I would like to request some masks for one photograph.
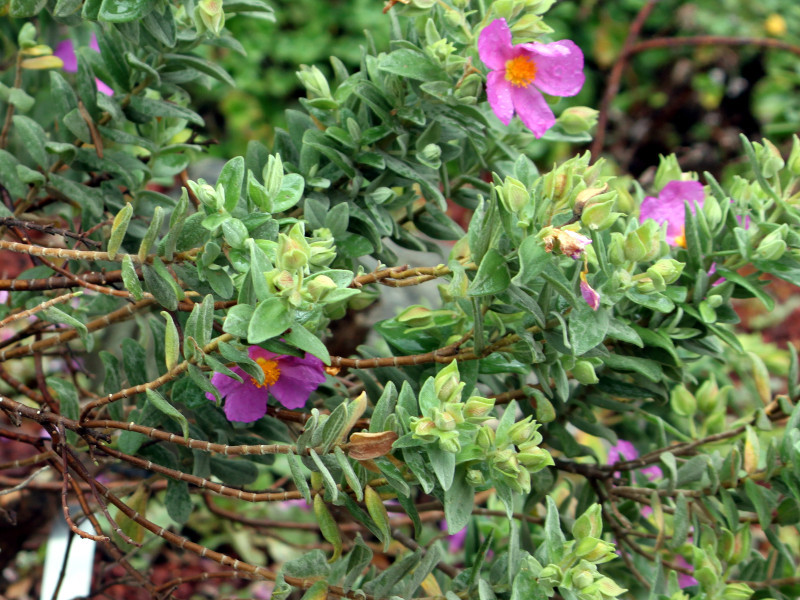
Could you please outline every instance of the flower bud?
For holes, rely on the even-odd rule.
[[[520,452],[516,456],[519,463],[527,469],[530,473],[534,473],[554,464],[554,461],[551,455],[547,450],[533,444],[528,445],[524,445],[520,448]]]
[[[572,575],[572,581],[575,588],[580,590],[589,586],[594,582],[594,572],[588,569],[580,569],[580,571],[577,567]]]
[[[616,192],[610,192],[615,196],[602,201],[593,203],[584,209],[581,218],[582,224],[593,230],[604,230],[614,224],[621,213],[613,212],[616,201]]]
[[[774,176],[784,167],[785,163],[780,152],[774,144],[766,139],[762,139],[763,145],[754,142],[753,145],[755,151],[756,161],[760,168],[763,177],[768,179]]]
[[[296,271],[301,269],[308,264],[308,255],[302,245],[298,243],[284,234],[279,234],[277,250],[277,262],[279,266],[287,270]]]
[[[658,261],[646,271],[652,278],[655,272],[662,278],[665,284],[670,284],[675,282],[680,276],[685,265],[677,260],[669,258],[671,259],[662,259]]]
[[[712,308],[718,308],[724,303],[724,299],[721,295],[717,294],[710,294],[706,299],[708,305]]]
[[[196,10],[199,17],[207,29],[217,36],[219,36],[224,26],[225,18],[222,0],[200,0]]]
[[[441,164],[441,148],[437,144],[431,143],[425,146],[421,151],[417,153],[417,160],[424,165],[437,170]]]
[[[442,411],[438,409],[434,409],[434,423],[439,430],[447,432],[455,430],[457,425],[456,421],[452,414],[446,411]]]
[[[587,360],[578,360],[571,370],[574,377],[578,382],[584,385],[589,385],[598,383],[599,381],[592,363]]]
[[[511,177],[507,177],[504,182],[499,195],[503,205],[510,213],[518,213],[527,205],[530,200],[530,194],[524,185],[518,180]]]
[[[517,474],[514,480],[509,482],[510,486],[517,492],[526,494],[530,492],[531,486],[531,481],[530,472],[525,469],[521,469]]]
[[[715,411],[718,405],[719,389],[715,378],[712,374],[708,379],[705,380],[697,390],[695,395],[698,409],[705,414],[710,414]]]
[[[697,409],[697,402],[694,396],[683,384],[679,384],[672,389],[670,396],[670,402],[672,410],[678,415],[686,417],[692,417],[695,413]]]
[[[514,478],[515,478],[520,471],[519,464],[514,451],[510,449],[496,451],[491,458],[494,468],[502,473]]]
[[[705,216],[710,229],[714,229],[720,222],[722,218],[722,212],[719,201],[717,199],[713,194],[709,194],[705,199],[702,208],[702,210]]]
[[[325,275],[319,275],[307,283],[307,288],[312,298],[315,302],[321,300],[331,291],[338,288],[337,287],[336,283],[329,277]]]
[[[722,593],[723,600],[748,600],[754,595],[755,591],[745,583],[732,583],[726,585]]]
[[[306,89],[310,98],[323,98],[333,100],[327,80],[322,72],[315,66],[309,67],[305,65],[300,65],[301,70],[296,73],[302,84]]]
[[[800,176],[800,138],[795,134],[793,138],[792,148],[787,163],[787,165],[792,175],[796,176]]]
[[[461,398],[461,393],[465,385],[464,383],[460,382],[457,361],[451,361],[448,365],[436,374],[434,381],[434,386],[435,392],[440,401],[444,403],[451,402],[460,402]]]
[[[477,396],[471,396],[464,405],[464,417],[470,422],[475,423],[479,423],[490,417],[489,414],[492,410],[495,404],[495,400]]]
[[[548,586],[559,586],[562,582],[564,578],[563,572],[559,566],[555,564],[548,564],[543,568],[539,574],[539,583]]]
[[[412,417],[410,423],[410,427],[413,433],[413,437],[425,441],[433,441],[437,439],[439,431],[433,421],[427,417]]]
[[[487,451],[493,449],[495,442],[495,431],[491,428],[485,425],[477,432],[476,442],[480,448]]]
[[[536,432],[539,426],[538,423],[534,422],[531,416],[529,416],[511,426],[509,433],[510,440],[516,445],[520,445],[528,441]]]
[[[553,29],[544,22],[541,16],[530,14],[525,14],[510,28],[516,40],[523,42],[533,41],[542,36],[553,32]]]
[[[647,253],[647,249],[638,235],[636,231],[630,231],[625,237],[624,243],[623,245],[625,258],[627,261],[636,262],[643,260]]]
[[[612,274],[611,281],[612,290],[624,291],[628,289],[633,283],[631,274],[627,271],[623,269],[618,269]]]
[[[784,224],[773,231],[764,238],[758,246],[755,252],[756,257],[765,260],[777,260],[781,258],[785,252],[787,246],[784,237],[788,227]]]
[[[268,156],[268,161],[262,172],[267,192],[270,200],[274,200],[281,188],[284,176],[284,170],[280,154],[277,154]]]
[[[439,438],[439,446],[441,450],[452,453],[457,454],[461,449],[460,443],[458,437],[458,433],[454,431],[442,433]]]
[[[657,192],[666,186],[669,182],[682,179],[682,173],[675,154],[671,154],[667,156],[660,156],[660,162],[654,178],[654,187]]]
[[[597,122],[599,111],[585,106],[578,106],[565,109],[556,121],[566,133],[574,135],[587,132],[595,126]]]
[[[469,98],[477,98],[480,94],[482,90],[482,78],[476,73],[472,73],[462,80],[461,83],[455,90],[455,94],[456,98],[465,100]]]
[[[575,521],[572,528],[572,534],[578,541],[584,537],[599,538],[602,533],[603,528],[602,517],[602,511],[601,507],[598,503],[594,503],[581,515]]]
[[[607,562],[616,558],[615,545],[593,537],[585,537],[576,542],[574,550],[576,556],[592,563],[600,563]]]
[[[467,469],[466,474],[466,479],[469,485],[475,487],[481,486],[485,484],[485,478],[483,474],[480,470],[474,469]]]
[[[663,282],[657,274],[655,282],[652,277],[644,277],[637,280],[635,285],[636,291],[642,294],[648,294],[665,289]]]
[[[36,46],[36,40],[37,34],[35,26],[31,22],[26,22],[21,28],[17,37],[18,48],[19,47],[24,50]]]
[[[616,232],[611,232],[611,240],[607,247],[607,256],[612,265],[619,267],[625,264],[627,260],[625,246],[625,237],[622,233]]]
[[[432,323],[432,311],[429,309],[420,305],[413,305],[403,310],[395,319],[397,321],[406,324],[412,327],[423,327]]]

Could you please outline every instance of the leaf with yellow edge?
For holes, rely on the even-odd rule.
[[[63,62],[61,58],[53,55],[49,55],[47,56],[39,56],[34,58],[24,59],[21,63],[21,68],[29,70],[41,70],[59,68],[63,68]]]

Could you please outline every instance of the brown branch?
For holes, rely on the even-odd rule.
[[[770,38],[756,38],[706,35],[668,38],[655,38],[635,43],[629,49],[627,55],[631,56],[642,51],[659,48],[676,48],[684,46],[703,46],[710,45],[717,46],[721,45],[732,46],[753,46],[774,49],[784,50],[800,56],[800,46]]]
[[[659,0],[649,0],[642,7],[634,19],[630,27],[620,55],[615,62],[608,79],[606,88],[600,104],[597,127],[594,140],[590,149],[592,163],[598,159],[604,147],[605,137],[611,103],[616,96],[619,90],[621,78],[631,50],[637,39],[646,20]]]
[[[66,229],[56,227],[52,225],[40,224],[32,221],[22,220],[11,217],[0,217],[0,226],[11,227],[15,227],[37,231],[51,235],[57,235],[74,239],[87,246],[101,247],[101,242],[85,238],[87,234],[79,234]]]

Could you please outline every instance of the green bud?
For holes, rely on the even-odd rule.
[[[787,246],[784,240],[788,228],[787,224],[783,224],[765,237],[758,246],[755,252],[756,257],[765,260],[777,260],[782,257],[786,250]]]
[[[301,269],[308,264],[308,255],[302,246],[284,234],[279,234],[278,244],[277,261],[278,265],[287,270],[296,271]]]
[[[692,417],[695,413],[697,409],[697,401],[694,396],[683,384],[679,384],[672,389],[670,396],[670,404],[673,411],[680,416],[688,417]]]
[[[520,445],[530,440],[537,431],[539,424],[533,421],[531,415],[516,423],[510,428],[509,433],[510,440],[516,445]]]
[[[726,585],[722,593],[723,600],[747,600],[753,596],[755,592],[745,583],[733,583]]]
[[[633,283],[631,274],[627,271],[623,269],[618,269],[612,274],[611,281],[612,289],[615,290],[624,291],[631,287]]]
[[[578,540],[586,537],[599,538],[602,533],[603,527],[601,506],[597,503],[594,503],[580,516],[575,521],[572,528],[572,535]]]
[[[322,72],[315,66],[309,67],[305,65],[300,65],[301,70],[296,73],[302,84],[306,89],[310,98],[323,98],[333,100],[327,80]]]
[[[595,230],[604,230],[613,225],[621,214],[617,212],[613,212],[616,202],[616,197],[600,202],[596,202],[591,204],[583,210],[581,217],[581,222],[590,229]]]
[[[397,321],[408,325],[412,327],[423,327],[432,323],[432,311],[429,309],[420,305],[412,305],[401,312],[395,319]]]
[[[467,481],[471,486],[476,487],[481,486],[485,484],[485,478],[483,474],[480,470],[474,469],[467,469],[466,473],[466,477]]]
[[[463,79],[460,84],[455,90],[455,96],[460,99],[473,98],[477,98],[480,94],[482,90],[482,77],[474,72]]]
[[[619,267],[625,264],[627,260],[625,248],[625,237],[622,233],[616,232],[611,232],[611,240],[607,247],[607,256],[612,265]]]
[[[722,411],[716,411],[704,419],[703,423],[705,430],[708,434],[713,434],[720,433],[726,429],[725,413]]]
[[[526,187],[518,180],[511,177],[507,177],[504,182],[502,188],[498,190],[501,201],[504,207],[511,213],[518,213],[527,205],[530,200],[530,195]]]
[[[508,482],[515,491],[526,494],[530,492],[531,484],[530,472],[525,469],[521,469],[517,474],[514,480]]]
[[[575,571],[572,575],[572,582],[575,588],[579,590],[583,589],[594,583],[594,571],[587,569],[581,569],[575,568]]]
[[[467,420],[472,423],[479,423],[487,419],[495,404],[495,400],[477,396],[471,396],[464,405],[464,415]]]
[[[523,444],[516,456],[519,463],[527,469],[529,473],[534,473],[554,464],[554,461],[550,453],[546,450],[533,444],[527,445]]]
[[[695,395],[697,403],[697,407],[703,414],[710,414],[716,410],[718,406],[718,402],[719,388],[714,375],[710,375],[701,385],[697,390]]]
[[[713,589],[717,584],[720,578],[709,566],[705,566],[694,570],[693,576],[704,589]]]
[[[460,382],[457,361],[451,361],[448,365],[436,374],[434,381],[434,387],[436,394],[440,401],[444,403],[451,402],[460,402],[461,398],[461,393],[465,385],[464,383]]]
[[[26,22],[21,28],[18,35],[18,47],[24,50],[36,46],[36,28],[32,23]]]
[[[631,231],[625,237],[623,246],[625,259],[632,262],[638,262],[644,259],[647,253],[647,249],[636,231]]]
[[[665,284],[672,284],[679,278],[685,265],[681,262],[671,258],[669,259],[662,259],[658,261],[647,270],[647,272],[652,278],[654,273],[656,273],[662,277]]]
[[[280,154],[277,154],[268,156],[268,161],[263,170],[262,175],[264,179],[265,185],[269,198],[274,201],[281,188],[284,176],[284,170]]]
[[[307,288],[312,298],[316,302],[322,300],[329,292],[337,288],[336,283],[329,277],[325,275],[319,275],[307,283]]]
[[[564,110],[556,121],[566,133],[573,135],[587,132],[593,128],[597,123],[599,111],[585,106],[578,106],[576,107],[570,107]]]
[[[433,42],[428,44],[425,49],[426,53],[441,64],[445,64],[447,59],[455,50],[455,45],[450,42],[447,39],[441,38]]]
[[[486,451],[490,450],[494,447],[495,441],[495,431],[487,425],[482,426],[477,433],[476,442],[480,448]]]
[[[778,148],[771,142],[766,139],[762,139],[763,144],[753,143],[755,152],[756,160],[761,170],[763,177],[770,178],[774,176],[784,167],[785,163]]]
[[[466,26],[463,13],[457,11],[449,10],[444,13],[445,21],[453,28],[460,28]],[[435,0],[410,0],[412,5],[419,7],[420,4],[427,4],[424,8],[428,9],[436,3]]]
[[[592,537],[585,537],[577,541],[574,548],[574,552],[576,556],[592,563],[599,564],[613,560],[617,557],[614,544]]]
[[[434,423],[439,430],[447,432],[455,430],[457,425],[453,416],[448,412],[437,409],[434,409]]]
[[[496,451],[491,458],[494,468],[504,474],[515,478],[520,471],[519,463],[516,456],[516,452],[510,449]]]
[[[793,176],[800,176],[800,138],[795,134],[793,138],[792,148],[787,163],[787,165]]]
[[[441,163],[441,148],[437,144],[429,143],[421,151],[417,153],[417,158],[422,164],[435,169],[439,167]]]
[[[554,30],[544,22],[541,16],[530,14],[524,14],[515,24],[510,27],[515,39],[521,42],[526,42],[535,40],[543,35],[551,34]]]
[[[434,422],[429,417],[412,417],[410,421],[410,427],[413,433],[413,437],[425,441],[433,441],[437,439],[439,431]]]
[[[636,281],[636,289],[639,293],[648,294],[665,289],[665,285],[660,277],[656,273],[655,278],[651,277],[647,277],[641,278]]]
[[[734,551],[728,561],[732,566],[745,560],[750,555],[751,549],[751,531],[749,525],[746,525],[742,527],[735,537],[735,544]]]
[[[560,585],[564,578],[564,574],[561,568],[555,564],[548,564],[540,571],[538,579],[540,584],[555,587]]]
[[[456,454],[460,452],[461,448],[457,431],[443,432],[439,438],[439,446],[441,450]]]
[[[574,377],[578,382],[584,385],[589,385],[598,383],[599,381],[592,363],[586,360],[578,360],[571,370]]]
[[[717,294],[710,294],[706,299],[706,301],[711,308],[718,308],[724,303],[724,299],[721,295]]]
[[[719,202],[713,194],[709,194],[705,199],[702,209],[710,229],[714,229],[720,222],[722,218],[722,211]]]
[[[667,156],[660,156],[660,162],[654,180],[654,187],[656,191],[659,191],[671,181],[682,179],[682,173],[675,154],[671,154]]]
[[[614,581],[608,577],[602,576],[591,586],[591,589],[600,593],[602,598],[619,596],[628,590],[620,586]]]
[[[223,9],[223,0],[199,0],[197,8],[197,13],[206,28],[215,35],[219,36],[224,26],[225,20],[225,15]]]
[[[636,231],[646,250],[643,260],[648,261],[653,260],[661,254],[661,241],[663,236],[659,225],[653,220],[648,220],[645,224],[639,227]]]
[[[719,535],[718,550],[719,556],[728,563],[733,554],[735,549],[735,536],[731,531],[725,528],[721,528]]]

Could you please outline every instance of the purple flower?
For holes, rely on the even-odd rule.
[[[287,409],[303,408],[310,394],[325,380],[323,361],[309,354],[304,358],[275,354],[258,346],[251,346],[248,350],[249,357],[257,363],[264,372],[264,383],[260,384],[237,366],[231,370],[243,378],[241,383],[220,373],[215,373],[212,377],[211,382],[225,399],[225,413],[229,421],[251,422],[262,418],[266,413],[268,397],[270,394]],[[212,394],[206,393],[207,398],[212,401],[216,400]]]
[[[463,548],[467,533],[467,529],[466,525],[463,529],[451,535],[447,535],[448,543],[448,549],[449,553],[454,554],[458,552]],[[440,522],[440,531],[447,531],[448,527],[446,519]]]
[[[653,219],[659,224],[667,224],[666,238],[668,243],[673,246],[686,247],[685,232],[685,215],[684,202],[688,201],[692,215],[696,212],[696,205],[703,207],[704,193],[702,184],[696,181],[676,181],[667,183],[657,197],[648,196],[643,201],[640,208],[640,220]]]
[[[55,50],[54,55],[62,60],[64,70],[68,72],[77,72],[78,68],[77,58],[73,42],[69,38],[59,43]],[[96,84],[99,91],[104,94],[110,96],[114,94],[113,89],[99,79],[96,79]],[[96,37],[93,33],[91,39],[89,47],[99,53],[99,47]]]
[[[681,589],[693,586],[698,584],[698,582],[693,576],[682,573],[678,573],[678,584]],[[691,568],[691,566],[682,555],[676,555],[675,559],[675,563],[682,567]]]
[[[580,288],[582,296],[589,306],[594,310],[598,310],[600,303],[600,296],[597,291],[592,288],[587,281],[585,272],[580,272]]]
[[[581,89],[585,79],[583,72],[584,59],[581,50],[574,42],[567,40],[549,43],[525,43],[514,46],[510,30],[505,19],[496,19],[481,31],[478,42],[479,57],[490,69],[487,78],[487,94],[489,103],[495,114],[505,125],[509,124],[515,112],[538,139],[555,124],[555,118],[542,93],[557,96],[575,96]]]
[[[621,461],[630,461],[635,459],[640,455],[632,443],[628,441],[620,439],[617,445],[610,447],[608,454],[608,464],[613,465]],[[656,465],[651,465],[640,470],[645,475],[650,482],[663,477],[663,471]],[[620,477],[619,471],[615,475],[615,477]]]

